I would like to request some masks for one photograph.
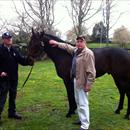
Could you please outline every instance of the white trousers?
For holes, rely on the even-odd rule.
[[[79,89],[76,84],[76,79],[74,79],[74,88],[75,98],[77,106],[77,110],[79,118],[81,122],[81,128],[86,129],[88,129],[90,124],[90,122],[89,117],[90,119],[89,114],[89,107],[88,96],[88,92],[86,92],[82,89]]]

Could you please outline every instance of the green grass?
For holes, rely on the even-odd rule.
[[[112,43],[109,43],[108,45],[105,43],[89,43],[86,45],[90,48],[97,48],[108,47],[106,46],[110,47],[112,47],[123,48],[119,45],[121,44]],[[124,47],[127,48],[129,49],[130,48],[130,44],[128,44]]]
[[[100,43],[102,44],[98,43],[89,43],[86,45],[90,48],[97,48],[106,47],[108,45],[106,44]]]
[[[66,92],[63,82],[57,75],[53,63],[48,60],[43,62],[37,62],[34,67],[32,74],[26,85],[23,89],[18,91],[17,100],[17,111],[22,114],[24,118],[22,121],[10,120],[7,117],[8,101],[6,104],[4,111],[2,115],[2,119],[3,123],[0,126],[0,130],[78,130],[80,126],[76,126],[71,123],[78,119],[77,113],[71,118],[66,118],[65,116],[67,112],[68,108],[68,104]],[[113,113],[117,106],[119,96],[118,91],[110,75],[106,75],[102,77],[97,79],[96,80],[91,91],[89,96],[90,106],[91,122],[90,129],[93,130],[130,130],[130,121],[123,119],[126,111],[127,104],[125,99],[124,109],[119,116]],[[20,67],[19,74],[19,89],[26,78],[29,71],[30,67]]]

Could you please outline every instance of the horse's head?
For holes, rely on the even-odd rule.
[[[43,51],[44,50],[48,49],[49,48],[54,48],[49,44],[49,40],[55,40],[59,42],[63,42],[66,43],[66,42],[59,38],[50,34],[47,34],[43,32],[45,31],[38,33],[40,32],[34,32],[33,28],[32,30],[32,34],[28,47],[28,55],[34,57],[35,58],[40,55]]]
[[[41,33],[37,32],[34,32],[33,28],[32,30],[32,37],[31,35],[30,41],[28,47],[28,55],[34,57],[35,58],[40,55],[43,51],[44,50],[44,46],[45,44],[43,43],[48,43],[49,39],[48,38],[44,36],[44,32],[39,32]]]

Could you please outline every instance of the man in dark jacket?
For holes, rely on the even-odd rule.
[[[7,32],[2,35],[2,38],[3,42],[0,46],[0,117],[1,119],[1,114],[4,108],[4,105],[6,101],[8,91],[9,93],[9,105],[8,114],[8,118],[21,119],[23,118],[20,115],[16,114],[16,106],[15,102],[17,93],[18,77],[18,64],[25,65],[32,65],[34,64],[34,60],[32,58],[28,57],[22,57],[12,46],[12,35],[9,33]]]

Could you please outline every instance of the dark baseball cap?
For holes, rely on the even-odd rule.
[[[80,35],[75,39],[78,40],[85,40],[85,36],[81,35]]]
[[[8,32],[6,32],[2,34],[2,39],[7,39],[12,38],[12,35]]]

